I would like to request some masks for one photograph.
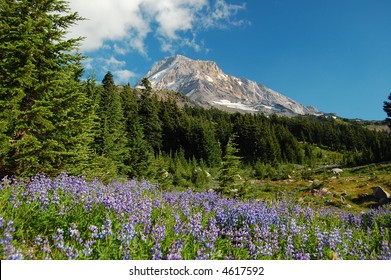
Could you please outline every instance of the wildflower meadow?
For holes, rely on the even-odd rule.
[[[360,213],[350,213],[330,208],[317,209],[301,206],[288,198],[277,201],[244,201],[226,198],[212,191],[197,192],[190,190],[183,192],[161,190],[158,186],[145,181],[134,180],[104,184],[98,180],[88,181],[83,178],[63,174],[53,179],[42,174],[29,179],[18,179],[2,178],[0,188],[0,259],[42,259],[113,260],[126,259],[157,260],[162,259],[173,260],[216,259],[221,260],[240,259],[244,260],[261,259],[279,260],[354,259],[368,259],[391,260],[391,209],[390,205]]]

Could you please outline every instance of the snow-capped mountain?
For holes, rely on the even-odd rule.
[[[211,61],[193,60],[184,56],[176,55],[177,56],[168,57],[155,64],[145,77],[151,82],[152,87],[156,90],[174,90],[184,94],[200,105],[206,107],[216,107],[227,110],[246,112],[263,112],[267,114],[275,113],[285,115],[293,115],[316,114],[319,112],[313,107],[307,107],[275,91],[253,81],[243,78],[239,78],[225,74],[217,65],[216,63]]]

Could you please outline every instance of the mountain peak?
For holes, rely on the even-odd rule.
[[[204,60],[194,60],[182,55],[174,55],[176,56],[167,57],[155,64],[145,77],[148,78],[152,86],[156,90],[174,90],[183,93],[200,105],[204,107],[217,107],[225,110],[256,113],[261,112],[267,114],[295,115],[314,114],[318,113],[315,108],[305,106],[275,91],[253,81],[243,78],[239,78],[225,74],[218,66],[215,62]]]

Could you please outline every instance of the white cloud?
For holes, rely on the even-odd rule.
[[[102,57],[94,58],[95,59],[90,58],[84,61],[84,68],[87,70],[93,70],[94,73],[97,72],[98,76],[102,76],[108,72],[108,71],[112,72],[115,78],[115,83],[125,83],[130,82],[131,79],[137,77],[135,73],[129,70],[126,70],[126,61],[119,60],[113,56],[106,58]]]
[[[85,69],[92,70],[93,68],[93,60],[94,62],[93,58],[88,57],[83,60],[83,64]]]
[[[235,5],[227,3],[226,0],[104,0],[70,0],[70,6],[72,10],[77,12],[87,20],[81,22],[71,30],[70,37],[81,36],[87,37],[81,46],[81,50],[90,51],[101,49],[107,44],[111,44],[114,50],[119,54],[125,54],[130,51],[135,50],[147,57],[148,51],[144,41],[150,34],[157,38],[161,44],[161,50],[169,52],[173,52],[177,46],[189,46],[197,50],[203,46],[195,40],[199,31],[210,29],[242,24],[244,21],[238,21],[233,18],[239,10],[245,9],[245,5]]]
[[[114,56],[111,56],[111,57],[107,59],[104,58],[100,58],[99,60],[104,63],[105,66],[116,69],[126,65],[126,63],[125,61],[121,61],[117,60]]]
[[[246,9],[246,4],[244,3],[240,5],[228,4],[223,0],[214,0],[214,5],[208,8],[209,12],[203,16],[202,23],[205,28],[223,28],[227,26],[232,25],[237,26],[246,24],[247,22],[243,20],[232,20],[232,16],[237,14],[241,10]]]
[[[116,70],[118,71],[114,71],[113,74],[115,77],[116,82],[121,84],[130,82],[131,79],[137,76],[134,72],[127,70]]]

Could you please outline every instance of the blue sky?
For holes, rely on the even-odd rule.
[[[335,113],[341,117],[380,120],[386,117],[381,107],[391,91],[391,0],[250,0],[244,1],[220,0],[70,0],[71,8],[87,19],[73,28],[71,36],[86,36],[81,51],[90,58],[85,63],[87,74],[94,72],[99,81],[107,71],[113,72],[118,83],[129,83],[133,85],[158,61],[169,55],[181,54],[191,58],[216,61],[225,73],[254,80],[304,104],[314,106],[321,111]]]

